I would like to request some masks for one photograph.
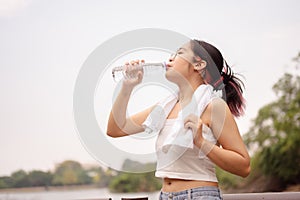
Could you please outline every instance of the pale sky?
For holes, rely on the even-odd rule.
[[[82,65],[92,51],[104,42],[114,36],[124,32],[142,28],[156,28],[172,30],[192,38],[202,39],[210,42],[220,49],[228,63],[234,66],[233,70],[244,75],[246,88],[245,95],[247,102],[247,108],[245,116],[237,120],[238,125],[242,134],[248,131],[251,121],[256,115],[258,109],[275,99],[275,95],[271,89],[278,79],[285,73],[293,70],[291,59],[300,51],[300,2],[296,0],[276,1],[272,0],[262,1],[255,0],[239,1],[214,1],[210,0],[164,1],[129,1],[63,0],[59,1],[41,0],[0,0],[0,139],[0,176],[7,175],[19,169],[30,170],[52,170],[56,164],[67,159],[72,159],[83,163],[96,163],[95,159],[88,153],[81,143],[76,131],[73,115],[73,95],[74,85],[79,71]]]

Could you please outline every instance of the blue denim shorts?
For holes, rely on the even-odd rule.
[[[223,199],[222,196],[220,189],[218,187],[208,186],[207,187],[203,187],[195,188],[177,192],[162,192],[161,190],[159,200],[221,200]]]

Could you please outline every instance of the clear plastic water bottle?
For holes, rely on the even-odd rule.
[[[165,72],[166,68],[166,63],[164,62],[159,62],[157,63],[141,63],[138,65],[134,66],[134,69],[143,71],[144,76],[147,76],[156,72]],[[117,66],[112,69],[112,74],[113,78],[117,83],[125,77],[130,75],[126,74],[126,66]]]

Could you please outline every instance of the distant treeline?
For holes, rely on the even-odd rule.
[[[110,174],[110,170],[105,170],[100,167],[91,167],[87,169],[83,168],[79,162],[68,160],[57,165],[54,172],[47,171],[47,172],[42,171],[38,170],[34,170],[29,172],[25,172],[24,170],[20,170],[13,172],[10,176],[6,176],[0,177],[0,188],[18,188],[22,187],[49,186],[61,186],[74,185],[93,184],[97,184],[100,186],[108,186],[108,181],[112,175]]]
[[[154,177],[154,172],[136,174],[120,172],[110,169],[106,169],[96,166],[85,168],[77,161],[67,160],[57,165],[54,172],[49,171],[45,172],[39,170],[35,170],[28,172],[21,170],[14,172],[9,176],[4,176],[0,177],[0,189],[9,188],[34,187],[38,186],[47,188],[49,186],[62,186],[85,185],[93,184],[97,187],[108,187],[113,192],[130,192],[145,191],[145,192],[158,190],[161,186],[160,180]],[[130,166],[134,165],[140,167],[149,166],[149,164],[140,164],[126,159],[123,166]]]

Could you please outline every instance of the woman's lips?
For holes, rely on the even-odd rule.
[[[172,66],[168,64],[166,66],[167,69],[172,68]]]

